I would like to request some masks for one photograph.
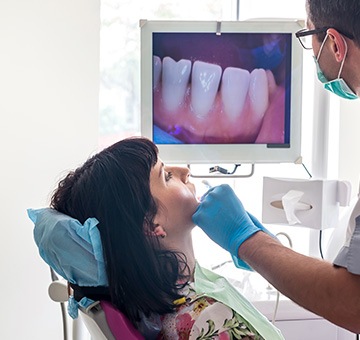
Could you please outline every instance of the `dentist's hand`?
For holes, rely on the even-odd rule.
[[[247,213],[239,199],[229,185],[219,185],[221,186],[211,188],[205,195],[201,203],[192,217],[193,222],[203,229],[210,238],[226,250],[230,252],[234,257],[238,258],[238,249],[242,243],[258,231],[264,231],[271,235],[261,224],[255,217]]]

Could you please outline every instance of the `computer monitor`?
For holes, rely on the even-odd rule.
[[[141,21],[141,134],[153,140],[159,148],[161,158],[168,163],[202,164],[219,163],[266,163],[297,162],[301,156],[302,53],[302,48],[293,33],[303,27],[298,20],[283,20],[256,20],[229,22],[187,21]]]

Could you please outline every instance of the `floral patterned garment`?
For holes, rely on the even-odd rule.
[[[181,293],[186,297],[187,302],[179,306],[176,312],[162,316],[162,329],[157,339],[160,340],[203,340],[217,339],[221,340],[234,339],[252,339],[259,340],[263,339],[253,327],[237,313],[227,306],[209,297],[203,296],[197,296],[195,292],[192,284],[188,284]]]

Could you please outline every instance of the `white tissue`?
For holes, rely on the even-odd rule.
[[[300,202],[300,200],[304,194],[304,192],[295,190],[291,190],[285,194],[282,198],[283,209],[284,209],[287,220],[290,226],[301,222],[295,214],[296,209],[297,210],[305,210],[307,205],[303,203]]]
[[[264,177],[263,190],[262,222],[270,224],[281,224],[292,225],[320,230],[337,227],[339,223],[339,208],[349,204],[349,197],[351,197],[351,185],[335,180],[326,180],[278,178]]]

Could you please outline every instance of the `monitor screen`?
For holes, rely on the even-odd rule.
[[[141,107],[141,133],[155,142],[160,150],[161,156],[166,162],[187,163],[248,163],[271,162],[296,162],[300,155],[302,62],[302,50],[293,33],[302,27],[296,21],[260,21],[223,22],[142,21],[141,58],[141,76],[142,80]]]

